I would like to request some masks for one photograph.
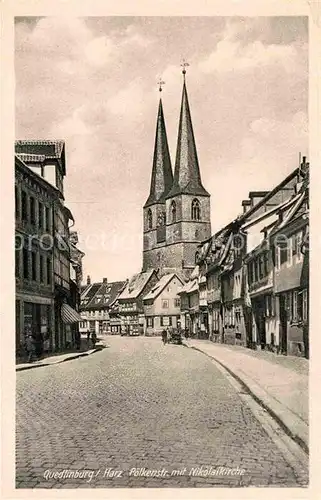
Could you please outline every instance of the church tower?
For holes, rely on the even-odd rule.
[[[171,188],[173,183],[173,176],[168,144],[162,102],[160,98],[158,111],[153,163],[149,196],[144,206],[143,211],[144,220],[143,225],[144,236],[143,243],[143,271],[154,268],[157,269],[163,267],[163,249],[166,244],[166,196]],[[161,93],[164,82],[159,82],[159,90]]]
[[[210,207],[210,195],[202,184],[187,92],[185,77],[187,64],[183,63],[183,88],[180,113],[174,176],[172,170],[167,140],[162,104],[160,100],[158,113],[153,166],[150,193],[144,208],[144,235],[143,270],[152,269],[157,269],[160,276],[172,272],[178,272],[188,278],[195,266],[195,259],[198,245],[203,241],[211,236]]]
[[[198,244],[211,236],[210,207],[210,195],[202,184],[198,159],[185,80],[186,71],[184,62],[183,67],[183,86],[177,144],[174,178],[172,187],[166,197],[166,243],[171,255],[171,259],[175,266],[181,269],[184,275],[188,277],[195,265],[195,258]]]

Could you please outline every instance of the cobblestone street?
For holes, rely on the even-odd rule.
[[[169,345],[163,346],[159,338],[109,337],[107,341],[109,347],[95,354],[64,363],[18,372],[17,379],[16,488],[25,488],[184,487],[207,487],[268,486],[293,487],[302,485],[278,448],[223,374],[201,353],[183,346]],[[199,471],[191,476],[190,469],[210,466],[216,469],[220,467],[245,469],[245,475],[206,476]],[[134,474],[133,468],[166,470],[162,477],[145,477]],[[91,477],[53,477],[54,472],[74,471],[94,471]],[[183,475],[171,475],[172,471],[180,469]]]

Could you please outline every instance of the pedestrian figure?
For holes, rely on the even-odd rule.
[[[162,339],[164,346],[167,342],[167,331],[164,329],[162,332]]]
[[[185,338],[187,341],[189,337],[189,333],[187,328],[185,331]]]
[[[91,338],[92,342],[93,348],[95,348],[96,340],[97,342],[97,337],[95,332],[92,332]]]
[[[35,341],[32,335],[30,334],[29,334],[26,339],[26,348],[28,355],[28,362],[32,362],[33,358],[35,355],[36,350]]]
[[[167,343],[170,343],[171,339],[171,332],[169,328],[168,327],[166,332],[167,334]]]
[[[87,344],[89,347],[90,337],[90,330],[87,330]]]
[[[75,339],[76,349],[79,350],[80,350],[81,340],[81,336],[79,330],[77,329],[75,333]]]

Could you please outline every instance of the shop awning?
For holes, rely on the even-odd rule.
[[[65,304],[62,304],[61,313],[62,319],[65,324],[70,324],[82,321],[82,319],[78,312],[76,311],[71,307],[67,304],[63,303]]]

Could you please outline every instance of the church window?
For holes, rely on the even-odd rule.
[[[151,209],[149,209],[147,215],[148,229],[152,229],[153,223],[152,217],[152,213]]]
[[[171,215],[172,223],[175,223],[176,221],[176,205],[175,201],[172,201],[171,206]]]
[[[192,202],[191,212],[192,220],[200,220],[201,218],[200,207],[200,203],[198,199],[194,199]]]

